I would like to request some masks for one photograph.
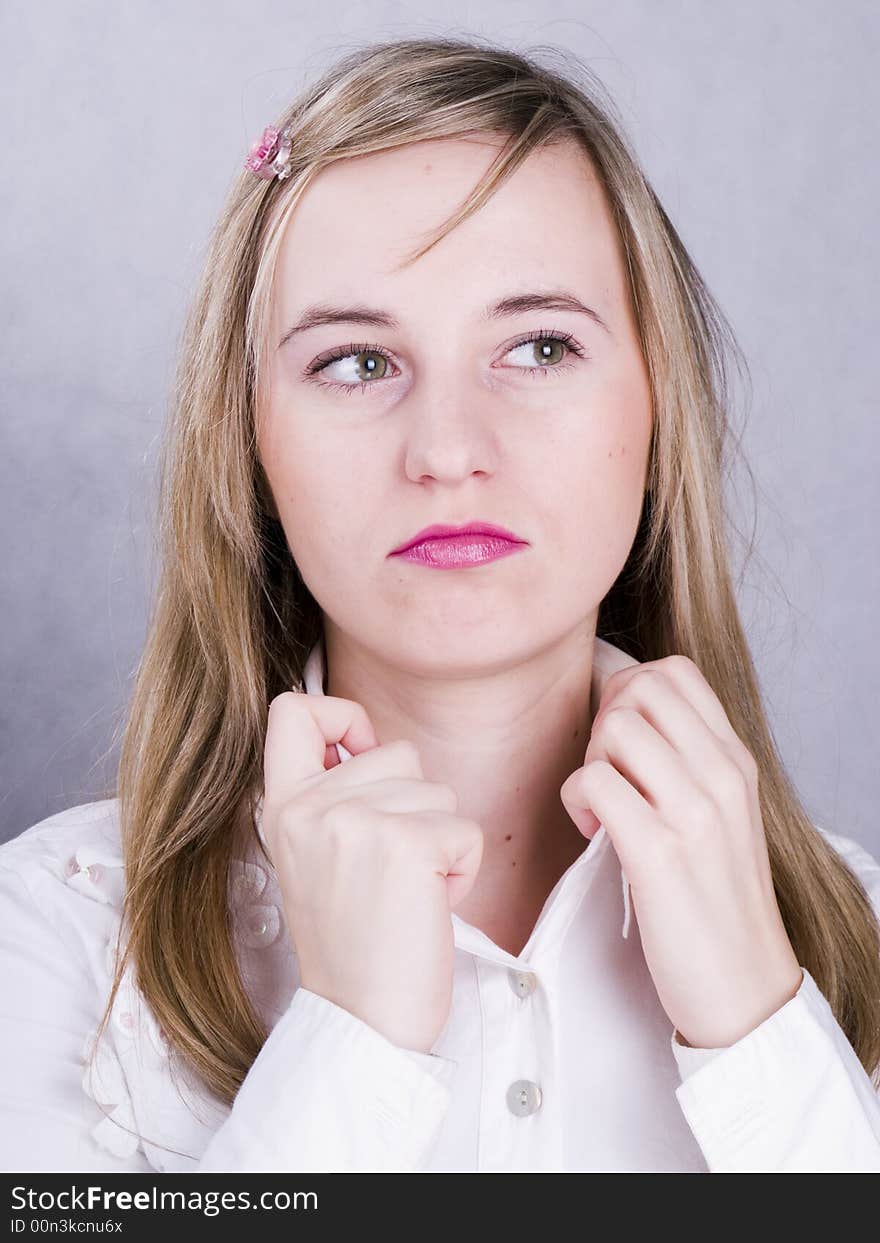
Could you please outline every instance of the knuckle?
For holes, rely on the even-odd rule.
[[[662,658],[661,664],[665,665],[671,671],[676,671],[685,672],[694,667],[694,662],[688,657],[680,653],[674,653]]]
[[[300,697],[297,693],[290,691],[286,691],[278,694],[270,701],[268,713],[270,717],[289,710],[296,705]]]
[[[420,755],[417,747],[411,740],[403,738],[391,741],[385,745],[393,751],[394,755],[410,770],[421,771]]]
[[[457,792],[453,786],[447,783],[434,783],[437,793],[449,811],[453,812],[457,809],[459,800]]]
[[[657,678],[665,676],[661,668],[654,664],[646,664],[637,669],[630,681],[630,685],[636,684],[645,686],[652,682],[656,682]]]
[[[295,842],[305,830],[305,826],[311,813],[311,808],[300,800],[283,804],[271,816],[272,823],[276,826],[276,832]]]
[[[671,868],[680,866],[685,845],[678,834],[667,827],[661,832],[651,835],[651,841],[646,853],[653,868]]]
[[[623,681],[624,675],[627,671],[626,669],[618,669],[609,675],[605,681],[605,688],[603,693],[606,697],[611,695]]]
[[[734,749],[734,758],[741,770],[744,778],[749,781],[753,781],[757,779],[759,770],[757,760],[749,749],[741,740],[737,739]]]
[[[362,823],[365,810],[364,806],[356,797],[332,804],[324,809],[321,819],[321,826],[324,835],[332,840],[341,843],[348,840]]]
[[[716,787],[725,799],[738,799],[744,797],[748,790],[748,779],[746,773],[735,763],[731,761],[722,765],[715,782]]]
[[[601,760],[592,760],[584,767],[581,779],[581,789],[584,794],[591,794],[598,793],[605,779],[607,766],[606,762]]]
[[[636,715],[635,710],[626,705],[617,705],[609,708],[604,715],[603,724],[603,731],[610,740],[620,739],[628,730],[631,724],[632,717]]]
[[[262,830],[273,854],[283,842],[286,848],[295,847],[299,839],[303,818],[302,811],[297,803],[274,804],[266,798],[263,805],[262,816]]]
[[[385,866],[401,867],[402,872],[408,872],[416,861],[422,858],[431,845],[432,835],[424,831],[424,826],[399,817],[388,817],[377,823],[371,837],[371,849],[382,861]]]
[[[475,850],[477,859],[481,861],[483,856],[485,843],[485,834],[481,825],[475,821],[468,821],[471,837],[471,844],[470,849]]]
[[[640,669],[633,675],[629,685],[629,690],[640,705],[648,704],[652,702],[658,690],[664,684],[669,685],[670,681],[669,674],[662,669],[655,665],[647,665]]]
[[[483,828],[479,822],[475,820],[466,818],[464,823],[471,836],[475,842],[483,843],[485,839],[485,834]]]
[[[717,829],[718,812],[715,803],[708,795],[698,793],[691,799],[688,809],[688,825],[691,835],[702,838],[714,833]]]

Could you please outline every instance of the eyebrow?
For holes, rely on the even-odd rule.
[[[508,296],[484,308],[481,319],[488,322],[534,310],[561,310],[585,315],[611,336],[611,330],[600,315],[592,308],[585,304],[575,295],[563,289],[549,292],[530,292]],[[279,343],[279,349],[295,335],[321,325],[340,323],[358,323],[393,329],[401,327],[398,320],[388,312],[362,304],[335,306],[324,304],[315,304],[306,308],[296,322],[284,335]]]

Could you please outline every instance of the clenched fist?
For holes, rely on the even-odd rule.
[[[287,921],[300,963],[302,986],[347,1009],[398,1046],[428,1053],[447,1021],[452,995],[454,940],[450,912],[471,890],[482,859],[483,833],[477,822],[456,816],[457,796],[452,786],[424,780],[417,748],[405,739],[380,745],[362,705],[339,697],[285,691],[270,704],[264,760],[263,830],[281,890]],[[346,762],[327,768],[333,744],[340,741],[353,754]]]

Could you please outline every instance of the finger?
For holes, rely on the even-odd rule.
[[[415,840],[424,851],[431,865],[437,873],[454,882],[450,889],[450,899],[451,905],[460,900],[471,886],[482,859],[484,837],[480,825],[475,821],[438,812],[424,812],[410,823]]]
[[[650,876],[654,867],[652,851],[658,845],[660,832],[666,832],[650,805],[610,763],[599,760],[578,769],[564,783],[563,803],[577,824],[577,815],[585,808],[591,809],[610,837],[623,870],[634,887],[640,883],[642,876]]]
[[[443,783],[426,781],[419,778],[411,779],[389,778],[338,787],[338,791],[328,784],[327,789],[329,803],[334,804],[360,799],[379,811],[416,813],[435,811],[453,815],[457,809],[458,797],[453,788]]]
[[[676,827],[693,795],[694,788],[700,788],[691,767],[666,739],[642,714],[639,707],[616,700],[598,732],[591,737],[587,750],[585,765],[600,760],[609,762],[653,808],[670,827]]]
[[[707,724],[703,716],[670,677],[658,666],[652,666],[656,671],[649,676],[634,680],[615,697],[612,710],[624,707],[636,709],[648,723],[687,763],[692,782],[713,798],[729,787],[732,767],[746,775],[745,748],[739,745],[734,752]],[[604,740],[604,725],[600,722],[589,742]],[[587,749],[591,758],[605,758],[600,751],[594,753]],[[638,740],[633,738],[633,746],[638,746]]]
[[[590,808],[583,803],[582,784],[582,775],[584,770],[581,766],[573,772],[566,780],[560,789],[560,798],[568,814],[582,835],[589,841],[594,837],[600,826],[600,821]]]
[[[605,681],[600,711],[594,719],[594,726],[598,717],[630,683],[637,676],[651,676],[650,671],[657,670],[671,680],[681,694],[699,712],[706,724],[721,741],[736,747],[743,745],[732,727],[722,704],[702,673],[693,661],[683,655],[675,654],[650,663],[640,664],[616,671]]]
[[[684,655],[672,655],[658,662],[662,672],[678,686],[684,698],[689,701],[700,714],[708,726],[723,742],[741,746],[741,741],[733,729],[723,704],[697,665]]]
[[[293,797],[302,780],[324,773],[327,747],[341,741],[353,754],[353,758],[359,753],[378,746],[378,741],[365,709],[356,702],[338,697],[310,695],[306,693],[289,691],[279,695],[270,703],[264,757],[265,801],[280,804]]]

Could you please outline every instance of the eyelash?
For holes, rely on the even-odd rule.
[[[340,347],[327,354],[319,356],[306,370],[306,375],[310,377],[317,374],[334,362],[362,352],[374,353],[392,361],[380,346],[363,343],[351,343],[345,347]],[[506,353],[535,341],[560,341],[570,353],[581,359],[590,357],[571,334],[541,329],[537,329],[518,340],[507,349]],[[362,381],[351,384],[334,381],[324,380],[319,382],[322,386],[341,391],[347,394],[358,390],[362,391],[376,386],[377,381]],[[545,376],[570,369],[574,364],[561,362],[550,366],[515,368],[534,378],[538,374]]]

